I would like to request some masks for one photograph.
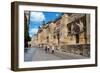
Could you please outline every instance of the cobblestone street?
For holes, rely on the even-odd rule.
[[[26,50],[24,54],[24,61],[41,61],[54,60],[63,60],[76,59],[85,59],[89,57],[86,57],[79,55],[72,54],[59,51],[55,50],[55,53],[53,54],[49,52],[50,53],[45,52],[43,48],[26,48],[28,49],[24,49]]]

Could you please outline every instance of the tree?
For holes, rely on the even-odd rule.
[[[28,26],[28,20],[26,16],[26,14],[24,14],[24,47],[28,47],[28,41],[32,40],[31,39],[29,35],[29,31],[28,33],[29,30],[29,26],[28,28],[29,24]]]

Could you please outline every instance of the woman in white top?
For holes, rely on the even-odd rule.
[[[51,51],[53,55],[55,48],[53,45]]]

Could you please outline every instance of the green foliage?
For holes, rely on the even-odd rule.
[[[26,47],[26,43],[28,43],[28,41],[31,41],[31,39],[29,35],[29,32],[28,21],[25,15],[24,16],[24,41],[25,43],[24,43]]]

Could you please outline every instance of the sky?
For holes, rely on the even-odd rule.
[[[48,23],[46,22],[53,21],[61,15],[63,13],[55,12],[41,12],[31,11],[30,14],[30,18],[29,22],[30,20],[29,29],[29,36],[32,37],[38,32],[39,25],[40,26],[41,26],[43,22]]]

